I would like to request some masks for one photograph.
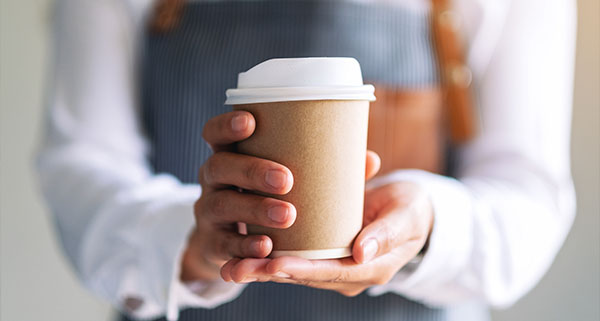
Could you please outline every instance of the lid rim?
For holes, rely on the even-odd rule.
[[[365,84],[367,85],[353,86],[299,87],[268,87],[246,88],[241,88],[227,89],[225,105],[274,102],[289,101],[324,100],[360,100],[375,101],[373,85]]]

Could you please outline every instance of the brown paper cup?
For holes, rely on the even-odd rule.
[[[252,136],[238,144],[237,149],[241,153],[271,160],[287,166],[294,175],[294,184],[292,190],[286,195],[267,195],[291,203],[296,207],[297,215],[295,223],[287,229],[278,229],[249,225],[248,234],[265,234],[271,238],[274,246],[270,257],[290,255],[311,259],[336,258],[350,256],[352,243],[362,227],[365,178],[365,170],[369,100],[312,100],[310,101],[289,101],[235,105],[234,110],[244,110],[253,114],[256,120],[256,130]]]

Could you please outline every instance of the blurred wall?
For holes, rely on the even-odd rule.
[[[48,62],[46,36],[49,0],[0,0],[0,247],[0,321],[40,320],[107,321],[112,313],[106,304],[94,298],[81,288],[62,256],[40,198],[31,172],[32,162],[31,156],[39,130],[42,113],[43,84]],[[600,185],[599,163],[600,93],[600,25],[600,0],[580,0],[580,15],[573,123],[573,145],[572,150],[573,172],[578,194],[578,215],[573,229],[556,262],[537,288],[509,310],[494,313],[494,320],[600,320],[600,250],[599,227],[600,205],[599,201]]]
[[[0,234],[1,240],[0,321],[59,321],[104,321],[109,320],[110,309],[106,304],[93,298],[78,284],[73,272],[62,257],[51,223],[42,203],[32,171],[33,164],[32,155],[40,130],[44,90],[44,79],[48,63],[46,38],[49,19],[49,0],[0,0],[0,105],[1,111],[0,122]]]
[[[49,0],[0,0],[0,116],[0,235],[1,239],[0,294],[0,321],[83,321],[108,321],[110,310],[106,304],[94,298],[80,286],[58,247],[56,238],[38,191],[32,171],[33,164],[32,155],[40,130],[44,90],[44,79],[48,63],[47,29],[49,17]]]

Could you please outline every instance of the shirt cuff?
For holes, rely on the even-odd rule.
[[[198,186],[186,186],[181,192],[180,198],[175,200],[168,208],[169,215],[164,215],[166,221],[159,225],[173,227],[164,230],[165,235],[158,237],[163,242],[155,245],[163,247],[154,250],[165,253],[165,264],[171,268],[170,282],[168,288],[166,314],[166,319],[170,321],[178,320],[180,309],[188,307],[213,308],[236,298],[242,292],[246,285],[244,284],[228,283],[221,279],[210,281],[200,281],[185,283],[181,281],[180,277],[183,254],[187,245],[188,238],[194,226],[193,215],[193,205],[199,195]]]
[[[373,287],[368,290],[369,294],[374,296],[383,294],[387,292],[393,292],[429,305],[440,305],[448,302],[450,297],[457,301],[466,296],[466,293],[439,293],[439,286],[448,283],[459,275],[467,264],[472,248],[472,222],[471,217],[473,202],[470,194],[460,182],[454,179],[420,170],[399,170],[375,179],[368,183],[367,188],[373,188],[395,182],[406,181],[416,183],[428,193],[434,210],[434,224],[430,235],[428,248],[420,262],[414,266],[407,266],[399,271],[387,284]]]
[[[81,249],[81,277],[94,292],[107,299],[116,307],[135,318],[150,319],[166,315],[168,320],[176,320],[181,307],[191,306],[211,308],[235,298],[243,290],[243,285],[229,284],[222,281],[199,283],[190,288],[180,281],[181,261],[190,233],[194,226],[193,204],[200,195],[199,185],[183,185],[172,177],[160,175],[138,189],[133,188],[127,193],[118,197],[111,205],[103,209],[87,233]]]

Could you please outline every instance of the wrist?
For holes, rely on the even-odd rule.
[[[409,261],[410,264],[417,265],[422,261],[429,247],[430,239],[434,224],[435,220],[434,219],[435,217],[433,208],[433,204],[425,191],[419,187],[424,198],[423,206],[420,211],[425,218],[426,223],[425,226],[424,240],[421,247],[417,253],[414,258]]]
[[[205,257],[201,246],[202,241],[196,232],[193,232],[188,240],[182,257],[180,278],[182,282],[205,281],[214,281],[220,278],[220,269],[221,265],[211,261]]]

